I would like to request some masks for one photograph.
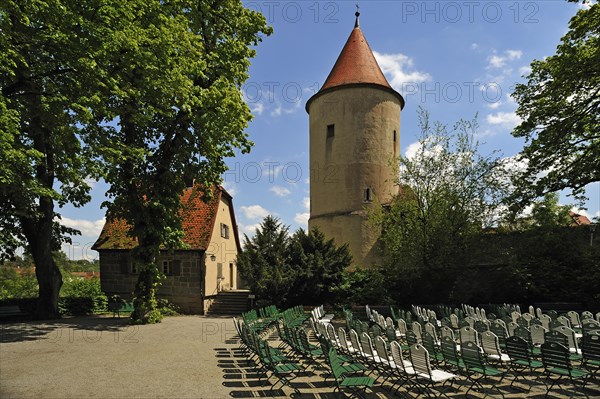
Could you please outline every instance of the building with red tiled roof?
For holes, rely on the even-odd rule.
[[[237,255],[241,248],[231,195],[221,187],[216,187],[211,199],[206,202],[202,201],[202,193],[192,188],[186,189],[181,197],[182,206],[181,211],[184,248],[172,251],[162,251],[157,264],[166,277],[158,291],[159,298],[164,298],[177,305],[186,313],[204,313],[212,302],[218,292],[238,288],[236,261]],[[117,295],[130,299],[139,275],[131,259],[131,250],[137,246],[137,240],[129,235],[129,225],[125,220],[109,218],[92,249],[99,251],[101,283],[102,290],[109,295]]]

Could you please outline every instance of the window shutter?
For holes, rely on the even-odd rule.
[[[172,274],[175,276],[180,276],[181,274],[181,260],[173,260],[172,263]]]
[[[130,270],[129,263],[130,258],[128,253],[127,253],[120,255],[120,261],[121,273],[124,274],[130,274]]]

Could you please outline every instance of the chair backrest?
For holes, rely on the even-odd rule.
[[[453,329],[447,326],[442,326],[440,329],[440,334],[443,340],[444,337],[450,337],[452,340],[453,341],[455,340],[454,333]]]
[[[585,319],[594,319],[594,316],[592,312],[588,311],[583,311],[581,314],[581,320],[583,321]]]
[[[568,345],[568,347],[574,349],[574,350],[578,350],[578,346],[574,330],[568,327],[564,326],[560,326],[555,329],[555,330],[563,334],[567,337]]]
[[[569,320],[571,325],[571,327],[577,327],[581,326],[581,323],[579,315],[577,312],[570,310],[572,311],[568,311],[566,316]]]
[[[432,337],[435,342],[439,341],[438,340],[437,335],[436,328],[431,322],[427,322],[426,324],[425,322],[425,333],[429,333]]]
[[[538,316],[540,321],[542,322],[542,324],[546,330],[550,330],[550,324],[552,320],[552,319],[549,315],[545,314],[540,314],[542,315]]]
[[[533,345],[538,346],[544,343],[545,341],[545,334],[547,331],[542,325],[532,324],[530,327],[530,331],[531,341]]]
[[[549,310],[547,313],[548,316],[553,320],[555,320],[558,316],[558,315],[557,311],[553,310]]]
[[[581,348],[582,352],[582,356],[584,360],[588,361],[590,360],[598,362],[600,361],[600,331],[596,330],[595,331],[591,331],[583,335]]]
[[[536,325],[543,326],[543,324],[541,320],[537,318],[533,318],[530,322],[529,327]]]
[[[403,371],[407,371],[405,369],[405,365],[400,344],[396,341],[394,341],[390,343],[390,345],[391,355],[393,360],[396,367]]]
[[[453,313],[449,315],[449,317],[451,325],[452,328],[457,329],[459,328],[459,320],[457,315]]]
[[[471,327],[462,327],[459,331],[459,337],[461,344],[464,342],[473,342],[477,344],[479,343],[479,339],[477,331]]]
[[[564,315],[559,315],[556,320],[560,322],[563,325],[567,327],[571,328],[571,323],[569,319],[569,318]]]
[[[597,312],[595,316],[597,321],[599,321],[600,323],[600,312]]]
[[[458,364],[460,358],[457,349],[455,341],[449,337],[446,336],[442,338],[441,345],[441,351],[443,356],[445,360],[453,364]]]
[[[486,354],[501,357],[501,352],[498,338],[493,332],[489,331],[484,331],[481,335],[482,346],[484,351]]]
[[[540,319],[543,313],[540,307],[538,307],[535,309],[535,313],[538,319]]]
[[[530,330],[528,328],[517,326],[514,330],[512,335],[517,336],[527,341],[529,345],[533,345],[531,334]]]
[[[569,370],[569,375],[572,368],[572,366],[569,358],[570,354],[569,349],[565,346],[559,343],[555,342],[545,342],[541,347],[542,362],[546,369],[553,368],[559,368]]]
[[[396,323],[397,323],[398,329],[401,335],[405,335],[407,330],[407,328],[405,320],[401,318],[399,318]]]
[[[519,326],[516,322],[512,321],[508,323],[507,322],[507,327],[508,335],[510,336],[515,335],[515,331],[518,326],[519,328]]]
[[[483,355],[482,350],[476,343],[471,341],[461,343],[461,353],[463,361],[468,369],[474,368],[475,369],[485,369],[487,364]]]
[[[568,338],[562,333],[558,331],[549,331],[547,332],[546,332],[544,337],[545,341],[545,343],[553,342],[554,343],[558,343],[567,347],[568,347]]]
[[[376,337],[375,342],[375,346],[376,352],[379,357],[380,358],[386,361],[390,361],[390,357],[389,354],[387,350],[387,345],[385,341],[382,337]]]
[[[529,322],[534,318],[534,313],[532,312],[528,312],[524,313],[520,316]],[[530,311],[531,310],[534,308],[530,307]]]
[[[343,327],[339,327],[338,332],[338,338],[340,345],[340,346],[344,351],[349,352],[350,348],[348,344],[348,340],[346,332],[344,328]]]
[[[471,328],[472,327],[474,326],[475,318],[470,316],[468,316],[464,318],[464,322],[465,320]]]
[[[412,330],[418,337],[422,336],[422,327],[420,323],[416,321],[414,322],[412,322],[412,327],[411,325]]]
[[[583,319],[582,322],[582,334],[586,334],[586,332],[592,332],[590,331],[600,330],[600,322],[597,321],[592,318],[587,318],[589,319]]]
[[[414,331],[410,330],[407,330],[406,335],[406,340],[409,345],[413,345],[417,343],[420,343],[420,340],[417,336]]]
[[[332,374],[333,374],[336,381],[342,377],[345,370],[341,367],[341,363],[339,359],[336,350],[332,346],[329,350],[328,355],[328,362],[332,370]]]
[[[389,328],[391,326],[393,327],[394,326],[394,322],[392,318],[393,317],[386,317],[385,320],[386,324],[386,328]]]
[[[516,319],[516,324],[522,327],[524,327],[528,328],[530,323],[528,319],[522,316],[521,316]]]
[[[432,355],[433,355],[439,351],[436,348],[436,342],[433,336],[427,332],[425,332],[422,338],[422,346],[426,348],[428,352]]]
[[[381,334],[381,327],[379,325],[375,324],[371,327],[372,333],[374,337],[382,335]]]
[[[508,355],[512,361],[524,360],[525,361],[530,362],[532,355],[531,347],[529,345],[524,339],[515,336],[511,336],[506,338],[506,350]]]
[[[355,330],[351,329],[349,333],[350,339],[351,345],[352,343],[352,348],[362,354],[363,352],[359,338],[358,334]]]
[[[512,320],[512,321],[516,323],[516,321],[521,315],[521,313],[517,311],[512,311],[510,315]]]
[[[363,332],[360,337],[360,341],[363,353],[365,355],[369,357],[373,357],[375,353],[374,352],[372,341],[368,333],[364,332]]]
[[[340,342],[338,337],[335,331],[335,327],[332,324],[328,323],[325,326],[325,337],[336,346],[340,346]]]
[[[488,322],[481,320],[475,320],[473,328],[480,334],[484,332],[484,331],[488,331],[490,328]]]
[[[417,373],[426,375],[431,378],[432,371],[428,352],[426,348],[419,344],[414,345],[410,346],[409,350],[411,361],[415,370]]]

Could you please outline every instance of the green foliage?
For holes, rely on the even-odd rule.
[[[375,304],[386,304],[391,302],[391,298],[388,291],[390,273],[383,268],[376,267],[370,268],[358,268],[354,270],[345,270],[342,274],[342,283],[335,289],[336,297],[336,304],[347,307],[354,305]]]
[[[543,196],[543,200],[535,202],[532,211],[532,216],[531,216],[534,226],[546,228],[560,226],[570,226],[573,222],[569,214],[571,205],[558,205],[559,197],[558,193],[549,193]]]
[[[0,266],[0,300],[19,298],[32,298],[37,296],[38,288],[38,284],[35,275],[31,269],[26,270],[24,274],[19,274],[16,268],[3,266]]]
[[[452,286],[447,283],[467,258],[469,240],[480,232],[482,228],[495,222],[507,182],[501,162],[495,155],[483,156],[478,153],[479,143],[474,140],[478,125],[476,120],[470,121],[461,120],[450,130],[440,122],[430,123],[428,112],[420,108],[419,115],[421,131],[419,147],[413,156],[400,157],[400,178],[401,192],[387,208],[381,208],[372,214],[374,222],[383,225],[382,241],[385,247],[385,265],[389,273],[387,283],[394,298],[399,302],[404,302],[418,293],[427,292],[429,302],[441,301],[449,296]]]
[[[600,169],[598,165],[600,152],[600,3],[590,4],[589,8],[581,8],[570,22],[568,31],[557,48],[556,54],[541,60],[533,60],[527,83],[517,85],[513,95],[518,105],[517,114],[524,120],[513,132],[514,137],[523,137],[528,141],[520,156],[526,163],[525,172],[515,175],[514,182],[517,188],[509,201],[514,211],[519,211],[532,200],[541,196],[545,193],[570,188],[576,196],[583,196],[587,184],[600,180]]]
[[[236,151],[248,152],[252,145],[245,130],[252,116],[242,97],[240,88],[248,77],[248,68],[256,46],[271,30],[260,13],[244,8],[240,0],[215,1],[211,0],[166,2],[158,0],[130,0],[96,10],[98,20],[107,22],[102,28],[107,45],[96,53],[96,61],[104,67],[97,73],[104,86],[100,96],[94,103],[95,130],[86,137],[104,161],[105,180],[111,185],[107,195],[114,201],[107,203],[110,217],[122,217],[130,223],[132,236],[137,238],[139,246],[132,254],[142,269],[135,290],[135,321],[141,323],[161,320],[154,296],[160,276],[155,264],[161,244],[168,248],[181,246],[180,196],[188,180],[195,179],[198,190],[209,197],[212,188],[226,169],[224,158],[234,156]]]
[[[337,295],[336,290],[342,283],[345,270],[351,265],[352,259],[347,245],[337,247],[332,239],[326,240],[324,234],[316,228],[307,233],[303,229],[299,229],[290,239],[288,252],[294,280],[288,294],[288,305],[319,305],[325,303],[334,303]]]
[[[238,269],[243,279],[249,283],[251,291],[257,296],[257,302],[262,301],[282,307],[287,307],[299,304],[312,305],[327,303],[334,304],[337,300],[338,292],[341,292],[345,270],[351,263],[352,259],[347,246],[336,247],[334,240],[326,240],[323,234],[315,229],[307,233],[301,229],[290,237],[287,226],[282,225],[278,219],[267,215],[251,240],[245,235],[243,251],[237,257]]]
[[[238,255],[237,260],[238,270],[242,277],[249,285],[252,292],[260,299],[268,299],[270,303],[280,307],[287,303],[289,291],[295,276],[289,260],[289,240],[288,227],[283,225],[278,219],[269,215],[263,221],[251,240],[245,234],[243,249]]]

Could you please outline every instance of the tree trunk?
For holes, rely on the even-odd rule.
[[[156,293],[160,284],[160,275],[159,270],[156,264],[160,246],[157,238],[149,240],[138,236],[139,247],[134,251],[133,258],[134,262],[139,262],[139,275],[134,294],[134,311],[131,316],[132,323],[137,324],[146,324],[157,323],[161,321],[162,316],[158,308]]]
[[[38,218],[22,218],[21,222],[36,269],[36,275],[39,286],[39,295],[36,310],[34,317],[41,320],[46,319],[56,319],[61,317],[58,306],[58,300],[60,291],[62,284],[62,275],[52,257],[53,206],[52,199],[41,197],[38,210],[42,215]]]

